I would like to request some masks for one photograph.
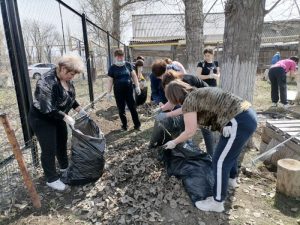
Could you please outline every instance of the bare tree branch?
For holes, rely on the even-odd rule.
[[[135,3],[141,2],[145,2],[150,0],[129,0],[120,5],[120,7],[121,9],[127,6],[128,5]]]
[[[269,13],[278,5],[281,0],[277,0],[277,2],[275,2],[273,6],[269,9],[268,10],[264,10],[264,15],[268,14]]]

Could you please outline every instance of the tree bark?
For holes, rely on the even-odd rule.
[[[188,72],[192,74],[196,74],[196,70],[197,64],[199,60],[202,55],[204,39],[203,36],[203,4],[202,0],[184,0],[185,8],[185,19],[186,41],[186,50],[187,64],[187,68]]]
[[[119,40],[120,40],[120,33],[121,9],[120,0],[114,0],[112,1],[113,15],[113,20],[112,33],[113,37]],[[113,40],[114,45],[117,44],[115,40]]]
[[[298,64],[298,70],[296,75],[297,89],[297,94],[295,99],[295,103],[298,105],[300,105],[300,61]],[[300,59],[300,35],[299,33],[298,42],[298,56]]]
[[[221,87],[225,90],[233,93],[251,102],[253,101],[254,88],[255,84],[256,72],[258,61],[258,54],[259,54],[265,10],[265,4],[266,0],[257,1],[239,0],[227,0],[225,8],[225,25],[223,51],[221,70]]]

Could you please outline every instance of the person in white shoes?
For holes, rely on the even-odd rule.
[[[66,189],[66,185],[59,179],[59,175],[56,170],[55,161],[55,157],[57,158],[61,171],[65,170],[68,166],[67,147],[67,124],[74,128],[75,120],[67,114],[72,108],[78,112],[82,116],[86,114],[75,99],[75,89],[72,80],[76,74],[82,73],[84,68],[84,64],[79,56],[65,55],[59,59],[57,67],[42,75],[42,77],[37,81],[34,96],[34,101],[29,113],[29,123],[37,138],[41,147],[41,162],[47,182],[46,184],[50,187],[57,190],[62,191]]]
[[[205,211],[209,211],[220,212],[224,211],[224,201],[227,194],[228,183],[232,186],[236,186],[237,166],[237,160],[245,144],[256,129],[257,125],[256,113],[251,107],[250,103],[230,93],[215,87],[207,87],[196,89],[180,80],[175,80],[168,84],[165,89],[166,97],[171,104],[178,105],[182,105],[182,111],[184,119],[185,129],[177,138],[166,143],[165,148],[170,149],[175,148],[177,144],[181,143],[193,137],[197,131],[198,125],[203,126],[213,131],[218,131],[222,134],[213,154],[212,158],[213,172],[215,181],[213,189],[213,196],[201,201],[197,201],[195,204],[198,209]]]

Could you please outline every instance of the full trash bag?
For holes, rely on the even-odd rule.
[[[142,89],[141,87],[141,94],[139,95],[138,96],[135,92],[135,98],[136,104],[137,106],[142,105],[146,102],[147,98],[147,93],[148,89],[147,87],[143,87]]]
[[[85,183],[93,182],[97,180],[102,176],[104,168],[105,163],[104,154],[106,147],[106,143],[104,135],[94,121],[88,116],[83,116],[76,120],[75,124],[75,128],[72,132],[71,147],[71,157],[69,166],[67,170],[62,175],[62,181],[67,184],[72,185],[87,184]]]
[[[163,148],[158,148],[161,155],[158,157],[163,161],[169,176],[173,175],[179,179],[181,179],[184,187],[190,198],[193,203],[197,201],[205,199],[208,197],[213,195],[214,176],[213,175],[211,157],[194,144],[195,143],[191,140],[186,141],[186,142],[179,144],[172,150],[160,150]],[[153,131],[150,144],[154,147],[158,147],[175,138],[184,130],[183,116],[165,119],[162,123],[156,121]]]

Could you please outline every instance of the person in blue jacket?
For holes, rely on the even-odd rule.
[[[163,87],[161,82],[162,76],[167,70],[181,71],[180,70],[175,64],[168,64],[163,60],[158,60],[154,62],[152,66],[152,72],[150,76],[151,88],[151,100],[154,104],[158,105],[159,104],[163,104],[167,103],[167,99],[166,99]]]
[[[274,54],[273,58],[272,56],[271,64],[273,65],[277,63],[277,62],[281,60],[280,52],[276,52],[276,54]]]

